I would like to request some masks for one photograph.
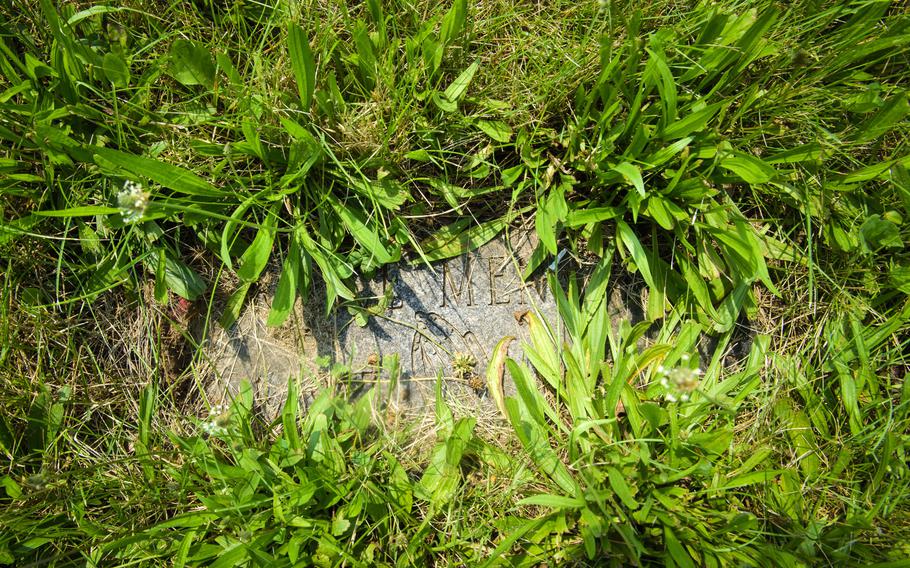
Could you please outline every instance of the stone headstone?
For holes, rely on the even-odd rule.
[[[486,366],[497,343],[505,336],[514,336],[509,355],[517,360],[522,358],[521,343],[529,337],[523,315],[533,309],[556,330],[558,319],[555,301],[547,287],[545,269],[539,270],[540,275],[525,282],[521,278],[537,242],[530,233],[498,238],[467,254],[430,265],[404,263],[387,266],[372,279],[358,281],[356,306],[341,305],[326,317],[320,293],[300,303],[288,323],[275,329],[265,326],[272,293],[268,286],[251,300],[238,321],[228,330],[214,328],[210,335],[206,358],[214,375],[212,396],[235,390],[244,378],[252,382],[264,406],[275,411],[284,400],[288,378],[300,376],[313,391],[332,379],[328,373],[320,373],[317,361],[343,365],[353,386],[382,385],[385,380],[378,366],[385,356],[398,355],[401,374],[392,397],[399,404],[412,408],[431,407],[437,374],[442,373],[447,395],[466,405],[492,407],[482,388]],[[456,359],[462,362],[461,370],[455,368]],[[463,362],[475,363],[466,370]]]
[[[497,239],[473,252],[432,265],[400,265],[388,267],[378,279],[362,283],[359,296],[367,302],[379,303],[385,309],[362,326],[348,313],[339,313],[335,319],[337,343],[336,356],[356,368],[376,356],[399,354],[404,377],[435,377],[440,370],[447,372],[456,356],[466,356],[477,361],[479,367],[484,367],[495,345],[505,336],[524,337],[523,315],[529,310],[537,310],[553,321],[556,315],[555,304],[542,277],[525,283],[520,275],[531,252],[527,236],[510,246],[504,239]]]

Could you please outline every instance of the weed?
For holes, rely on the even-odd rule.
[[[908,371],[910,168],[908,113],[909,17],[898,1],[672,3],[553,2],[213,2],[97,4],[18,0],[0,9],[0,416],[0,563],[71,565],[495,565],[660,563],[679,566],[841,564],[901,561],[908,555]],[[282,326],[298,301],[321,289],[327,312],[343,301],[364,319],[371,308],[354,306],[353,280],[397,262],[430,263],[474,249],[532,215],[537,241],[525,278],[570,255],[593,267],[587,280],[550,281],[566,337],[532,311],[520,315],[531,335],[523,363],[508,359],[509,337],[495,347],[484,385],[470,360],[453,361],[457,376],[492,397],[512,437],[492,442],[445,404],[440,380],[432,440],[417,453],[407,435],[378,421],[369,396],[350,402],[323,392],[302,411],[293,380],[284,409],[272,424],[257,418],[249,386],[227,407],[204,412],[192,376],[191,305],[208,315],[217,290],[231,288],[220,323],[230,329],[270,266],[280,266],[267,324]],[[606,303],[612,275],[634,272],[648,288],[642,324],[610,320]],[[122,313],[154,314],[140,338],[123,341]],[[513,379],[517,395],[506,397],[503,376]]]

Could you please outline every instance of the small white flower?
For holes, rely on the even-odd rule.
[[[201,429],[207,434],[211,436],[215,436],[227,434],[231,419],[231,412],[229,407],[225,405],[216,405],[209,412],[208,420],[201,424]]]
[[[124,182],[123,189],[118,193],[117,200],[118,207],[121,209],[121,214],[125,223],[133,223],[141,220],[149,204],[149,192],[143,191],[142,184],[128,180]]]
[[[659,381],[659,385],[665,390],[664,399],[669,402],[686,402],[690,399],[691,393],[695,391],[699,385],[699,378],[704,372],[699,368],[692,369],[686,366],[675,367],[667,369],[661,365],[657,369],[657,373],[660,377]],[[684,365],[689,360],[689,356],[685,354],[679,358]]]
[[[38,491],[46,489],[48,486],[48,481],[46,477],[41,473],[29,475],[26,479],[26,484],[32,489]]]

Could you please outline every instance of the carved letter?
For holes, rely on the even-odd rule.
[[[449,262],[444,263],[442,269],[442,307],[446,307],[447,289],[446,283],[448,282],[448,290],[452,291],[453,303],[457,305],[465,291],[467,292],[467,301],[466,306],[474,306],[473,290],[472,283],[472,265],[470,257],[466,257],[465,262],[466,266],[460,282],[457,288],[449,268]],[[467,290],[464,289],[467,285]]]
[[[488,268],[490,287],[490,305],[499,304],[506,304],[510,303],[511,291],[505,291],[504,296],[497,297],[496,289],[497,287],[497,278],[504,278],[502,271],[502,266],[498,266],[498,261],[505,260],[503,257],[490,257],[488,260]]]

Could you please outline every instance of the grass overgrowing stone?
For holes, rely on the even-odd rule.
[[[907,464],[910,424],[910,146],[910,17],[903,3],[869,0],[670,2],[580,1],[226,0],[98,2],[15,0],[0,5],[0,564],[22,566],[425,566],[651,565],[696,566],[901,565],[910,555],[910,474]],[[295,379],[274,416],[260,413],[250,384],[224,407],[207,403],[201,328],[233,326],[251,300],[272,289],[267,324],[286,325],[298,304],[318,296],[319,309],[371,313],[355,296],[356,282],[398,262],[433,263],[471,251],[521,225],[536,233],[525,276],[541,277],[557,257],[585,267],[573,278],[549,277],[562,332],[532,312],[520,315],[530,337],[519,362],[492,348],[483,382],[500,415],[491,427],[447,404],[441,392],[453,369],[439,374],[432,436],[416,438],[370,397],[349,398],[337,387],[304,398]],[[607,307],[616,283],[632,276],[646,288],[640,320],[618,321]],[[504,375],[515,384],[514,396],[497,389]]]

